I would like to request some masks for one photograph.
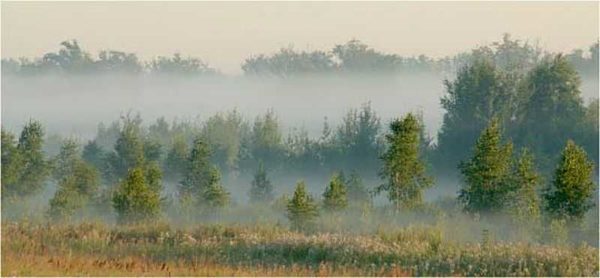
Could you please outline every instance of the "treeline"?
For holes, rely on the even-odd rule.
[[[176,180],[176,195],[171,200],[164,195],[164,176],[171,164],[161,166],[159,153],[155,145],[145,140],[135,119],[125,118],[113,148],[101,157],[97,156],[99,148],[92,140],[82,150],[71,139],[64,142],[58,155],[47,159],[42,152],[43,130],[39,123],[31,121],[23,129],[17,141],[10,132],[2,131],[2,197],[6,206],[25,197],[34,195],[42,190],[48,177],[57,183],[57,189],[50,202],[47,216],[55,220],[67,220],[79,211],[90,208],[116,214],[118,223],[137,223],[157,220],[167,207],[175,207],[184,218],[197,216],[216,217],[231,203],[230,194],[221,183],[221,171],[211,160],[212,150],[203,136],[197,135],[188,150],[182,151],[178,162],[181,167]],[[480,134],[467,159],[461,162],[458,167],[463,178],[462,187],[456,199],[465,213],[485,218],[496,214],[506,215],[525,230],[536,231],[543,228],[553,232],[557,229],[566,229],[567,225],[581,223],[586,213],[594,206],[593,199],[595,189],[593,163],[583,149],[570,140],[566,141],[549,182],[544,181],[536,170],[535,157],[524,147],[515,156],[512,143],[503,137],[500,121],[494,117]],[[435,185],[435,180],[427,170],[422,145],[422,125],[416,116],[410,113],[401,118],[393,120],[385,133],[386,149],[380,157],[381,163],[379,174],[382,184],[371,190],[365,186],[360,175],[354,172],[347,178],[341,170],[333,172],[330,181],[323,190],[321,202],[308,192],[303,181],[299,181],[292,196],[275,196],[268,170],[261,161],[255,161],[257,168],[246,190],[251,202],[256,206],[266,206],[279,211],[283,209],[293,229],[309,231],[315,228],[315,220],[322,214],[335,216],[348,210],[368,211],[373,208],[372,196],[384,193],[392,205],[387,211],[431,211],[423,199],[423,191]]]
[[[509,34],[505,34],[502,41],[479,47],[469,52],[447,57],[436,59],[422,55],[415,57],[408,57],[380,52],[357,40],[351,40],[343,44],[336,45],[330,50],[301,51],[290,48],[283,48],[271,55],[261,54],[247,58],[240,66],[246,76],[278,77],[283,78],[308,75],[337,74],[391,74],[414,73],[446,73],[453,74],[466,65],[483,58],[493,61],[499,67],[506,70],[528,70],[547,55],[552,55],[531,44],[511,39]],[[158,57],[150,61],[142,61],[133,53],[111,50],[102,51],[95,57],[81,48],[77,40],[61,42],[61,50],[55,53],[51,52],[32,60],[24,58],[16,59],[2,59],[2,74],[27,76],[52,73],[72,75],[109,73],[118,74],[166,74],[180,76],[212,76],[220,74],[218,70],[211,67],[200,59],[191,57],[185,57],[177,53],[170,57]],[[582,76],[598,78],[598,42],[589,47],[589,52],[579,49],[565,56]]]

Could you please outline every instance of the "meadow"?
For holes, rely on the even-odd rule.
[[[187,228],[176,228],[163,224],[120,227],[97,223],[63,224],[35,224],[23,222],[11,222],[2,224],[2,275],[29,276],[98,276],[287,276],[598,276],[598,249],[582,244],[577,246],[563,245],[549,245],[495,241],[488,238],[476,243],[460,243],[443,237],[437,227],[413,226],[389,232],[379,232],[366,234],[332,233],[298,233],[278,226],[203,225]]]

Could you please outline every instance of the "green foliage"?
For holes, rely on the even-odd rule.
[[[150,220],[158,216],[160,212],[160,198],[159,193],[150,186],[146,181],[145,174],[142,168],[137,167],[130,170],[125,180],[120,185],[112,197],[113,207],[117,213],[119,223],[132,223]]]
[[[177,136],[174,140],[173,144],[170,150],[169,150],[165,159],[163,169],[164,169],[165,179],[171,181],[179,181],[183,176],[186,169],[187,162],[188,158],[188,147],[184,137],[182,136]]]
[[[520,131],[515,141],[520,145],[530,147],[540,162],[544,169],[550,169],[561,149],[564,142],[571,138],[579,139],[581,125],[584,121],[585,111],[579,89],[581,82],[577,73],[563,56],[559,55],[546,59],[532,70],[528,75],[525,86],[529,96],[528,100],[524,105],[518,119],[520,119]],[[546,138],[544,141],[539,138]]]
[[[335,147],[339,149],[340,155],[332,158],[334,165],[342,169],[354,168],[365,174],[375,171],[378,164],[378,155],[382,147],[377,137],[381,128],[380,119],[377,114],[371,106],[370,101],[361,105],[360,109],[351,109],[345,116],[335,135],[336,143]],[[356,166],[361,164],[361,168]]]
[[[48,213],[50,217],[57,220],[71,217],[75,212],[88,204],[93,198],[97,197],[98,191],[100,184],[98,172],[94,167],[83,160],[80,156],[80,149],[78,144],[72,140],[68,140],[63,143],[60,153],[54,158],[54,167],[53,175],[58,184],[58,188],[50,202],[50,207]]]
[[[410,113],[402,119],[393,121],[390,125],[390,129],[391,133],[385,136],[389,146],[387,151],[383,154],[382,158],[384,165],[380,175],[386,181],[376,189],[376,192],[387,191],[389,200],[392,201],[396,208],[413,208],[423,204],[423,190],[429,188],[433,183],[432,178],[425,174],[425,164],[421,161],[419,152],[420,148],[420,124],[416,117]]]
[[[220,174],[216,167],[212,167],[209,172],[208,182],[208,186],[203,190],[201,198],[202,204],[206,206],[210,209],[219,209],[224,207],[228,204],[229,200],[229,194],[224,188],[220,182]]]
[[[561,155],[559,163],[555,171],[553,182],[544,192],[545,210],[550,216],[554,218],[580,221],[588,210],[593,206],[592,198],[594,193],[595,186],[592,180],[593,168],[593,162],[589,161],[585,152],[582,148],[578,146],[570,139],[566,145]]]
[[[216,70],[212,69],[205,63],[201,60],[196,58],[190,57],[183,58],[180,53],[176,53],[171,57],[159,57],[152,61],[149,65],[149,69],[150,73],[154,74],[169,75],[186,75],[191,76],[212,75],[216,74]]]
[[[263,116],[257,117],[252,128],[251,147],[250,153],[253,161],[263,161],[268,169],[273,169],[280,164],[282,157],[283,143],[281,130],[279,121],[274,111],[270,110]]]
[[[507,123],[515,112],[515,98],[516,93],[510,76],[498,70],[494,64],[486,59],[480,59],[459,71],[457,78],[453,82],[445,81],[447,95],[441,98],[442,107],[447,111],[444,115],[442,126],[438,134],[437,160],[440,170],[446,170],[447,165],[454,165],[467,158],[469,149],[475,142],[479,134],[494,117],[502,124]]]
[[[538,186],[540,183],[540,177],[535,168],[533,157],[527,149],[523,149],[520,155],[515,162],[509,179],[509,183],[511,187],[511,192],[508,193],[507,200],[507,206],[509,213],[521,223],[533,223],[538,221],[540,216],[540,201],[538,195]]]
[[[512,191],[508,179],[511,169],[512,143],[502,143],[502,139],[500,127],[498,120],[493,119],[485,130],[481,134],[477,142],[473,151],[473,156],[467,161],[460,164],[459,168],[464,178],[465,183],[463,188],[459,191],[459,200],[463,203],[465,211],[472,212],[489,212],[498,211],[504,208],[508,194]]]
[[[15,140],[15,136],[11,133],[2,128],[1,133],[1,169],[2,195],[3,198],[15,194],[16,192],[22,169],[25,166]]]
[[[85,145],[83,149],[82,158],[88,163],[95,167],[99,170],[104,169],[106,161],[106,156],[107,154],[105,150],[98,144],[96,140],[92,140]]]
[[[115,182],[126,176],[129,170],[138,167],[143,167],[145,160],[144,142],[141,133],[141,117],[138,115],[131,117],[131,115],[127,115],[122,117],[123,125],[119,134],[119,136],[114,146],[114,152],[110,153],[107,158],[110,166],[107,173],[110,181]]]
[[[194,141],[192,149],[188,157],[184,179],[180,182],[179,191],[180,195],[187,195],[198,196],[210,186],[211,178],[212,165],[210,161],[211,152],[208,146],[202,138],[198,137]]]
[[[20,135],[17,145],[14,145],[14,136],[6,131],[2,131],[2,198],[31,196],[40,192],[43,188],[45,181],[50,169],[49,164],[45,159],[42,149],[44,133],[42,126],[38,121],[29,121],[24,127]]]
[[[243,139],[248,136],[249,130],[247,123],[243,121],[242,117],[238,111],[234,110],[225,114],[219,113],[212,116],[205,122],[201,132],[207,143],[213,151],[213,159],[221,169],[237,170],[240,157],[240,153]]]
[[[264,202],[268,202],[272,201],[274,197],[273,194],[273,186],[270,180],[268,179],[266,170],[263,163],[259,161],[259,165],[251,184],[251,188],[249,193],[250,197],[250,201],[254,203]]]
[[[344,177],[339,173],[335,173],[331,178],[329,185],[327,186],[323,195],[323,205],[325,210],[332,211],[340,211],[346,208],[348,204],[347,189],[345,183]]]
[[[288,201],[287,206],[287,216],[291,223],[292,229],[297,230],[309,230],[314,228],[314,221],[318,215],[318,208],[315,202],[310,194],[306,190],[305,182],[301,181],[296,184],[296,186],[293,197]]]

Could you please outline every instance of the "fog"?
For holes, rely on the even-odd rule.
[[[441,123],[443,112],[440,106],[440,97],[444,94],[443,76],[434,74],[413,74],[395,76],[317,77],[302,77],[291,79],[273,79],[234,77],[212,77],[198,78],[133,76],[100,76],[70,77],[47,76],[34,78],[7,76],[2,79],[2,125],[16,132],[30,118],[40,120],[44,125],[48,134],[72,135],[91,139],[95,134],[98,123],[115,121],[122,114],[128,112],[140,113],[146,124],[164,116],[167,120],[178,119],[197,119],[204,120],[215,113],[236,109],[248,120],[270,109],[274,109],[282,124],[284,133],[293,128],[305,128],[311,136],[320,136],[325,116],[331,125],[337,125],[348,110],[369,101],[384,123],[407,112],[422,112],[427,131],[434,136]]]

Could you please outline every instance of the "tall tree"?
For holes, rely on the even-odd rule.
[[[183,136],[175,136],[172,146],[168,152],[165,160],[163,166],[165,178],[170,181],[180,181],[186,169],[187,162],[188,156],[188,146]]]
[[[509,122],[515,112],[517,95],[515,85],[511,77],[498,70],[492,62],[486,59],[479,59],[459,71],[456,79],[452,82],[446,81],[445,84],[447,93],[441,100],[442,107],[446,110],[441,128],[438,134],[438,144],[436,152],[437,170],[446,170],[467,158],[470,146],[474,144],[478,136],[492,118],[496,118],[504,125]]]
[[[268,179],[266,170],[263,163],[259,161],[259,165],[251,184],[251,188],[249,193],[250,197],[250,201],[254,203],[263,202],[269,202],[273,200],[273,187],[271,181]]]
[[[378,164],[378,154],[380,153],[381,147],[377,137],[381,128],[380,119],[371,106],[370,101],[361,105],[360,109],[351,109],[343,119],[342,124],[337,128],[336,138],[339,150],[341,151],[341,157],[337,157],[334,161],[342,161],[341,165],[337,165],[339,168],[346,169],[350,168],[361,169],[361,174],[369,175],[374,173]]]
[[[20,176],[24,166],[25,166],[15,140],[15,136],[11,133],[2,128],[1,133],[1,173],[2,195],[3,198],[14,196],[18,191],[19,182]]]
[[[185,175],[183,180],[180,182],[179,192],[182,197],[198,196],[210,186],[212,166],[210,159],[211,152],[208,146],[200,136],[194,140],[193,147],[188,157]]]
[[[564,142],[578,134],[578,129],[584,120],[585,112],[580,94],[580,80],[578,74],[563,56],[559,55],[546,59],[532,70],[526,81],[526,89],[529,95],[528,101],[524,105],[519,117],[520,123],[520,130],[516,138],[517,144],[530,147],[534,153],[538,157],[543,168],[548,169],[559,153]]]
[[[469,212],[490,212],[499,211],[504,208],[508,194],[512,191],[508,179],[511,168],[512,143],[503,143],[501,132],[500,125],[497,119],[493,119],[485,130],[481,134],[475,145],[472,156],[468,161],[460,163],[459,168],[464,178],[464,186],[459,193],[459,199],[464,205],[465,210]]]
[[[560,219],[573,220],[581,220],[585,214],[593,205],[592,199],[595,185],[592,180],[593,168],[593,162],[589,161],[585,151],[571,140],[569,140],[561,154],[560,160],[554,174],[554,178],[552,183],[545,191],[543,195],[545,203],[545,210],[551,217]]]
[[[311,195],[306,191],[306,187],[304,181],[299,181],[296,185],[295,191],[293,197],[288,201],[287,206],[287,216],[291,223],[291,228],[297,230],[309,230],[314,228],[314,221],[318,214],[318,208]]]
[[[49,167],[48,163],[44,158],[42,149],[44,133],[42,126],[38,121],[31,121],[26,124],[21,133],[17,147],[18,152],[23,160],[24,165],[19,178],[15,193],[20,196],[30,195],[39,192],[43,188],[45,179],[49,173]]]
[[[387,191],[389,200],[393,202],[397,209],[402,208],[413,208],[422,204],[423,200],[423,190],[427,189],[433,184],[433,180],[425,172],[425,165],[419,153],[420,147],[420,124],[417,118],[410,113],[400,120],[394,120],[390,125],[390,129],[391,133],[386,135],[386,139],[389,145],[388,150],[382,155],[383,165],[381,176],[386,181],[376,189],[376,192]]]
[[[281,161],[283,147],[282,143],[283,143],[280,123],[274,111],[270,110],[263,116],[257,117],[252,128],[251,145],[251,154],[254,161],[262,161],[270,169],[275,169]]]

